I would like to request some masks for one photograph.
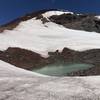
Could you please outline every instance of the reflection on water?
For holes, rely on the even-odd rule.
[[[49,65],[42,68],[33,70],[35,72],[46,75],[55,76],[64,76],[68,74],[69,73],[81,70],[83,70],[93,67],[93,65],[84,63],[72,63],[68,64],[59,64]]]

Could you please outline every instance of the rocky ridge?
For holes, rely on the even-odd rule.
[[[58,62],[63,63],[74,63],[78,62],[83,63],[92,64],[95,66],[89,69],[90,70],[75,72],[68,75],[84,75],[82,76],[89,75],[99,75],[100,73],[100,67],[99,69],[100,63],[100,49],[93,49],[81,52],[76,51],[68,49],[69,48],[65,48],[61,51],[63,52],[59,52],[59,50],[58,50],[54,52],[49,52],[49,57],[47,58],[45,58],[38,54],[34,52],[28,50],[17,48],[10,48],[12,47],[8,48],[8,49],[4,51],[0,51],[0,60],[2,60],[18,67],[29,70],[32,70],[36,68],[44,67],[46,65],[50,64],[54,64]]]

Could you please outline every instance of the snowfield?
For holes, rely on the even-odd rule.
[[[12,65],[0,60],[0,78],[3,77],[30,77],[37,76],[48,77],[46,75],[42,75],[34,72],[29,71],[19,68],[16,67]]]
[[[0,100],[100,100],[100,76],[80,77],[51,77],[39,74],[21,69],[11,65],[2,61],[0,61]],[[58,49],[61,51],[64,47],[67,47],[71,49],[81,51],[90,49],[99,48],[100,50],[100,34],[95,32],[89,32],[74,30],[68,29],[63,27],[63,26],[50,22],[43,24],[41,20],[37,20],[34,18],[27,21],[22,22],[13,30],[6,30],[2,33],[0,33],[0,50],[5,50],[9,47],[19,47],[25,49],[31,50],[40,54],[45,57],[47,57],[49,51],[54,51]],[[63,13],[55,12],[44,13],[44,17],[48,17],[52,15],[53,14],[57,14],[59,15]]]
[[[57,15],[68,14],[73,14],[73,12],[65,11],[49,11],[47,12],[43,14],[42,13],[43,17],[47,18],[53,16],[53,15]]]
[[[100,76],[86,77],[45,77],[41,75],[24,70],[11,65],[2,61],[0,61],[0,100],[100,100]]]
[[[22,22],[13,30],[6,30],[2,33],[0,33],[0,50],[5,50],[9,47],[19,47],[25,49],[31,50],[40,54],[45,57],[47,57],[49,51],[54,51],[58,49],[61,51],[64,47],[68,47],[68,48],[80,51],[95,48],[100,48],[100,34],[99,34],[95,32],[89,32],[74,30],[68,29],[63,27],[63,26],[55,24],[55,23],[50,22],[43,24],[41,20],[37,20],[34,18],[27,21]]]

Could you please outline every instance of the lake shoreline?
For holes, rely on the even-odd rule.
[[[100,61],[100,49],[94,49],[83,51],[75,51],[68,48],[64,48],[60,53],[59,50],[57,50],[54,52],[48,52],[49,57],[47,58],[42,57],[40,54],[27,50],[19,48],[9,47],[8,49],[4,51],[0,51],[0,60],[2,60],[6,62],[16,66],[17,67],[18,67],[32,71],[33,69],[42,68],[45,66],[53,64],[60,62],[61,64],[64,63],[84,63],[94,65],[94,67],[90,69],[85,70],[80,72],[79,71],[75,72],[72,72],[75,74],[71,75],[70,73],[70,76],[79,76],[83,75],[81,76],[96,75],[100,75],[100,67],[99,69]],[[95,74],[94,72],[93,70],[95,70]]]

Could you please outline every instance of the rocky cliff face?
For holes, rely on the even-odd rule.
[[[94,31],[99,33],[100,31],[100,20],[99,19],[94,16],[96,15],[84,15],[70,14],[65,14],[61,15],[58,16],[56,15],[50,17],[50,21],[51,21],[64,26],[67,28],[79,30],[83,30],[87,31],[92,32]]]
[[[37,68],[43,66],[47,64],[47,60],[39,55],[39,54],[36,53],[31,51],[19,48],[10,48],[12,47],[8,48],[8,49],[4,51],[0,51],[0,59],[6,62],[11,63],[11,64],[16,66],[19,67],[26,69],[31,70],[35,68]]]

